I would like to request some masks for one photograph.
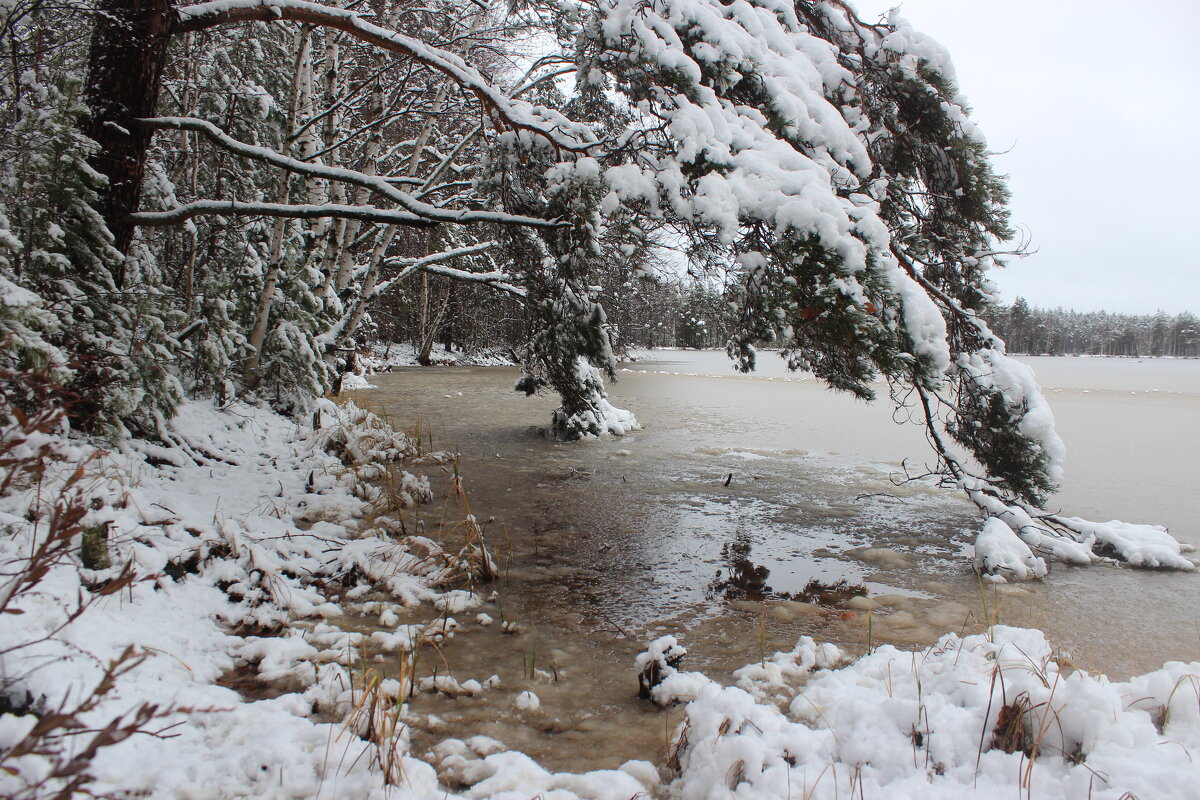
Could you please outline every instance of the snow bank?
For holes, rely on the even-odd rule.
[[[429,499],[428,481],[393,466],[415,454],[408,439],[361,409],[321,401],[315,409],[316,430],[260,408],[235,404],[220,410],[207,403],[187,403],[172,428],[173,447],[135,441],[126,452],[108,453],[47,433],[25,445],[49,447],[43,478],[36,484],[16,482],[0,498],[2,594],[14,588],[11,577],[45,535],[46,526],[30,524],[58,501],[57,487],[68,487],[83,503],[82,530],[102,531],[107,568],[83,569],[73,557],[56,561],[33,590],[16,592],[0,630],[3,688],[13,712],[0,715],[0,752],[22,740],[35,713],[78,705],[126,650],[141,663],[117,675],[113,688],[79,718],[95,730],[143,706],[157,708],[146,730],[169,730],[170,737],[135,735],[99,751],[90,768],[95,792],[143,791],[157,797],[384,797],[384,778],[369,756],[370,745],[338,725],[319,722],[312,715],[321,700],[317,677],[347,686],[355,637],[324,623],[359,593],[387,591],[403,605],[435,599],[444,571],[426,568],[428,547],[414,549],[367,522],[379,510]],[[54,755],[34,753],[16,759],[16,773],[0,772],[0,795],[12,797],[46,776]],[[389,797],[443,796],[431,767],[406,759],[406,789]],[[254,701],[218,684],[231,675],[249,683],[288,682],[300,691]],[[118,593],[104,594],[104,587],[128,566],[136,580]],[[395,490],[380,497],[379,478],[390,469]],[[70,479],[82,462],[84,478]]]
[[[370,383],[365,376],[359,375],[355,373],[345,373],[342,377],[342,383],[341,387],[342,391],[349,391],[378,388]]]
[[[886,645],[842,669],[810,672],[818,663],[810,641],[771,661],[789,668],[746,672],[739,687],[726,687],[695,673],[679,673],[666,678],[661,690],[691,697],[676,739],[677,776],[671,787],[674,796],[711,798],[829,798],[859,796],[893,798],[1009,798],[1017,796],[1112,799],[1123,797],[1191,798],[1200,780],[1200,663],[1169,663],[1160,670],[1122,683],[1061,667],[1041,632],[998,626],[985,635],[960,638],[950,633],[924,652],[905,652]],[[756,701],[755,693],[781,689],[792,696],[781,706]]]
[[[360,357],[360,362],[366,369],[368,374],[388,371],[394,367],[419,366],[418,349],[408,342],[390,344],[378,343],[372,345],[369,355]],[[448,350],[437,344],[431,352],[432,365],[443,366],[512,366],[516,363],[510,355],[497,349],[487,349],[471,352],[455,349]]]

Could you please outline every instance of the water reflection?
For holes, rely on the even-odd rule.
[[[919,428],[893,425],[885,407],[849,402],[808,381],[732,376],[722,377],[626,373],[612,391],[615,404],[634,409],[646,428],[625,437],[574,443],[547,441],[529,423],[548,419],[556,401],[550,397],[521,398],[510,390],[518,372],[502,368],[407,369],[372,379],[381,389],[358,393],[356,400],[431,433],[436,447],[457,450],[473,510],[482,518],[497,517],[487,532],[502,568],[495,599],[482,606],[492,625],[460,613],[458,636],[439,651],[436,664],[459,680],[499,677],[499,684],[476,699],[421,695],[413,700],[414,748],[421,753],[448,736],[486,735],[530,753],[551,770],[615,768],[628,758],[662,758],[677,716],[638,700],[633,658],[649,638],[676,633],[690,651],[684,666],[729,681],[733,670],[776,650],[789,651],[803,634],[861,652],[868,642],[923,646],[946,632],[976,632],[984,617],[999,610],[1004,623],[1041,626],[1083,666],[1121,675],[1156,667],[1167,659],[1200,659],[1200,631],[1195,622],[1200,576],[1107,568],[1057,568],[1046,582],[987,589],[985,610],[968,555],[979,516],[955,494],[917,484],[892,485],[903,458],[922,459],[927,451]],[[1068,476],[1129,464],[1140,473],[1125,480],[1091,476],[1087,485],[1129,487],[1142,493],[1137,508],[1187,521],[1176,532],[1195,537],[1195,495],[1170,481],[1195,481],[1200,443],[1197,396],[1174,394],[1140,422],[1169,431],[1165,437],[1143,427],[1121,435],[1149,444],[1163,459],[1152,464],[1108,457],[1131,447],[1095,444],[1102,421],[1114,419],[1114,399],[1063,391],[1051,397],[1076,462]],[[527,689],[543,701],[537,713],[521,712],[513,703]],[[1147,503],[1142,485],[1165,487],[1162,502]],[[1119,515],[1110,490],[1095,502],[1108,514]],[[428,531],[436,529],[438,509],[426,509]],[[686,364],[664,366],[658,371],[703,371]],[[1092,514],[1075,496],[1067,508]],[[519,624],[519,632],[504,633],[502,620]],[[362,620],[364,631],[379,625],[375,618]]]
[[[734,540],[725,544],[722,548],[721,556],[726,565],[725,569],[718,569],[716,574],[706,593],[712,599],[761,601],[767,598],[775,598],[779,597],[766,582],[770,572],[767,567],[755,564],[750,560],[751,544],[749,537],[743,533],[739,533]]]
[[[734,539],[723,546],[721,555],[725,566],[719,569],[707,588],[706,596],[711,600],[760,602],[770,600],[782,600],[833,607],[844,606],[851,598],[868,596],[868,588],[860,583],[851,583],[843,578],[831,583],[811,577],[800,590],[791,592],[775,590],[769,583],[770,569],[751,560],[752,540],[746,533],[738,533]]]
[[[510,391],[517,372],[500,367],[399,371],[373,379],[382,388],[356,396],[398,420],[420,421],[441,447],[458,448],[473,507],[507,525],[500,561],[511,564],[505,602],[528,616],[574,621],[611,635],[615,625],[632,632],[654,628],[662,619],[726,619],[733,630],[742,625],[730,609],[740,603],[821,601],[818,587],[865,587],[874,600],[883,594],[954,604],[955,611],[940,616],[912,607],[894,610],[940,620],[942,631],[921,630],[927,636],[962,627],[964,607],[981,616],[979,586],[966,555],[980,519],[958,495],[918,484],[892,485],[902,459],[923,459],[928,451],[917,426],[894,426],[886,408],[855,403],[804,380],[625,373],[611,391],[616,404],[636,410],[646,429],[624,437],[577,443],[549,442],[529,432],[529,423],[547,419],[556,402],[550,397],[521,398]],[[1082,663],[1118,674],[1200,656],[1200,637],[1192,614],[1200,596],[1197,575],[1160,575],[1124,569],[1058,567],[1047,582],[1012,589],[1003,609],[1005,622],[1042,625]],[[1145,476],[1120,482],[1089,474],[1088,485],[1098,487],[1097,510],[1063,495],[1070,512],[1122,515],[1113,487],[1142,491],[1199,475],[1200,429],[1170,415],[1185,405],[1191,420],[1200,406],[1196,395],[1173,394],[1169,403],[1157,400],[1141,421],[1167,429],[1166,437],[1138,429],[1138,435],[1170,468],[1166,477],[1155,463],[1136,462]],[[1075,454],[1068,477],[1134,462],[1085,452],[1116,400],[1095,393],[1072,398],[1059,418],[1070,451]],[[1196,520],[1194,493],[1174,491],[1171,501],[1139,506],[1135,521]],[[1074,425],[1088,426],[1089,435],[1070,437]],[[662,365],[670,372],[697,371],[686,365]],[[1050,398],[1057,406],[1068,401],[1065,391]],[[1185,524],[1174,532],[1194,536]]]

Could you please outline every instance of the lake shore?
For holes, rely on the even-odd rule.
[[[744,601],[744,626],[754,629],[757,604],[767,611],[759,653],[726,649],[720,680],[680,671],[659,692],[686,704],[662,711],[636,697],[632,657],[657,635],[674,632],[693,649],[680,669],[713,664],[702,632],[682,620],[606,635],[620,645],[611,678],[656,728],[639,757],[599,772],[566,773],[544,768],[500,736],[469,735],[445,723],[446,710],[500,697],[513,722],[584,750],[602,718],[556,730],[555,698],[575,692],[595,652],[557,654],[538,639],[542,619],[523,620],[504,605],[505,582],[473,585],[442,570],[472,561],[417,529],[395,530],[406,513],[379,515],[374,485],[423,500],[422,469],[444,477],[450,465],[369,417],[325,407],[315,429],[248,406],[218,410],[194,403],[177,426],[192,455],[184,460],[147,446],[106,462],[101,516],[112,523],[111,564],[134,563],[141,579],[124,594],[109,596],[60,633],[63,644],[28,647],[21,656],[37,664],[43,705],[93,687],[104,663],[130,645],[147,660],[121,678],[88,717],[94,725],[145,702],[159,704],[175,738],[136,735],[100,751],[92,767],[101,790],[144,790],[161,797],[479,797],[628,798],[638,792],[688,798],[702,785],[731,796],[831,796],[853,784],[892,796],[1010,796],[1020,783],[1026,750],[1035,755],[1037,783],[1050,796],[1067,796],[1098,770],[1110,778],[1093,796],[1171,796],[1195,770],[1200,721],[1189,677],[1200,665],[1179,665],[1127,683],[1112,683],[1063,668],[1037,634],[982,624],[983,636],[944,639],[915,656],[872,641],[870,605]],[[775,608],[792,614],[791,624],[812,629],[814,617],[805,605],[863,631],[865,657],[846,658],[790,635]],[[545,586],[570,585],[548,529],[536,560],[506,564],[505,536],[474,507],[497,568],[533,574]],[[1027,695],[1029,707],[1016,710],[1041,739],[988,740],[964,750],[948,743],[994,729],[1011,700],[997,690],[996,674]],[[108,575],[63,562],[47,578],[48,596],[66,597]],[[467,519],[438,501],[415,512],[429,534],[438,518],[455,528]],[[493,670],[481,666],[506,642],[527,660]],[[6,523],[20,526],[28,493],[6,496]],[[502,474],[520,466],[493,459],[490,464],[465,463],[462,472]],[[21,735],[21,717],[6,712],[1,727],[6,743]],[[838,706],[839,680],[861,686],[859,698]],[[473,671],[444,672],[462,651],[472,651]],[[4,637],[35,636],[25,613]],[[563,618],[565,629],[609,624],[599,613],[594,620]],[[40,595],[25,600],[49,619],[56,604]],[[892,756],[863,760],[851,742]],[[857,719],[875,732],[846,737]],[[440,705],[440,712],[419,711],[423,699]],[[582,665],[556,673],[557,659]],[[1079,751],[1086,766],[1063,756]],[[491,682],[492,672],[518,675]],[[816,717],[798,708],[823,707]],[[1079,710],[1081,722],[1061,723]]]

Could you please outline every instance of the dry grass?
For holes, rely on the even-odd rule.
[[[116,683],[145,659],[130,647],[106,663],[63,642],[59,635],[94,604],[131,586],[136,579],[131,562],[75,596],[58,598],[61,615],[50,627],[25,636],[10,636],[0,651],[0,711],[20,717],[31,717],[33,724],[0,752],[0,770],[8,774],[8,798],[68,798],[89,794],[89,766],[99,751],[137,734],[163,736],[167,730],[149,730],[152,722],[179,710],[142,702],[96,725],[94,712],[109,700]],[[3,409],[4,425],[0,429],[0,493],[34,490],[25,526],[0,528],[0,536],[27,538],[28,554],[0,563],[0,619],[26,614],[22,600],[46,595],[41,585],[52,572],[88,561],[87,567],[108,569],[107,545],[81,525],[87,511],[87,482],[94,479],[91,460],[75,464],[58,454],[50,438],[64,417],[63,409],[46,405],[30,414],[7,404]],[[26,692],[22,681],[30,668],[29,654],[54,643],[100,665],[100,678],[52,706]],[[45,379],[20,373],[0,372],[0,397],[30,381],[40,385]]]
[[[369,755],[372,765],[380,771],[387,785],[400,785],[403,781],[403,759],[407,743],[407,727],[402,719],[407,699],[412,691],[415,675],[415,660],[411,652],[401,652],[397,677],[398,688],[394,693],[384,674],[373,668],[364,668],[357,676],[351,671],[351,689],[352,707],[343,727],[343,733],[349,731],[367,743],[364,753]]]

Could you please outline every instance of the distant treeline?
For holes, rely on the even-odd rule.
[[[997,306],[984,316],[990,327],[1006,342],[1008,352],[1020,354],[1200,357],[1200,318],[1191,313],[1138,315],[1036,308],[1020,297],[1010,306]],[[429,276],[417,292],[395,293],[379,301],[373,313],[372,336],[382,342],[410,341],[424,354],[437,342],[448,348],[470,351],[493,349],[517,352],[531,335],[518,302],[513,298],[444,278]],[[723,348],[738,322],[723,288],[710,282],[675,279],[649,280],[617,270],[602,282],[599,293],[619,350],[650,347]]]
[[[430,275],[411,293],[396,292],[380,299],[373,309],[369,340],[384,342],[412,342],[420,354],[428,357],[435,342],[448,349],[476,352],[489,349],[518,353],[532,335],[518,300],[483,287]],[[601,279],[598,293],[618,350],[661,347],[724,348],[736,319],[729,306],[729,299],[719,285],[685,278],[646,279],[628,269],[616,268]]]
[[[1200,319],[1189,311],[1173,316],[1161,311],[1147,315],[1134,315],[1105,312],[1080,312],[1032,307],[1024,298],[1018,298],[1011,306],[998,306],[985,316],[990,327],[1006,342],[1008,352],[1041,355],[1072,355],[1200,357]]]

